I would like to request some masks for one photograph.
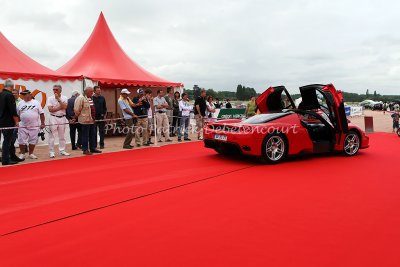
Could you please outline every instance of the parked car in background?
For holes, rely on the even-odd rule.
[[[367,109],[376,110],[382,110],[383,108],[383,102],[381,101],[365,100],[361,102],[360,101],[359,105]]]

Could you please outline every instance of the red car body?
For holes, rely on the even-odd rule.
[[[291,97],[285,87],[281,86],[269,88],[257,98],[256,103],[260,114],[254,116],[245,120],[224,120],[207,123],[204,129],[204,141],[205,147],[215,149],[218,153],[228,154],[237,150],[243,154],[260,157],[268,162],[279,162],[289,155],[294,155],[304,153],[315,153],[339,151],[349,156],[357,154],[358,150],[369,147],[369,138],[359,127],[350,123],[346,118],[342,93],[336,90],[332,84],[326,85],[311,85],[300,87],[303,102],[296,108]]]

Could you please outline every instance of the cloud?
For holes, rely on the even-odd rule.
[[[252,0],[180,1],[175,0],[167,1],[156,0],[140,1],[94,1],[72,0],[65,2],[42,0],[32,2],[19,0],[11,1],[0,0],[3,14],[0,18],[1,30],[15,45],[43,64],[55,69],[69,60],[81,47],[89,36],[101,11],[103,11],[111,29],[122,47],[136,62],[155,74],[168,80],[184,82],[187,87],[197,84],[203,87],[221,90],[235,90],[238,83],[253,87],[260,92],[270,85],[284,84],[294,93],[299,86],[309,83],[334,83],[337,88],[353,92],[364,93],[367,88],[382,94],[399,94],[399,84],[400,34],[397,29],[400,19],[397,13],[400,3],[393,0],[385,1],[384,5],[379,1],[344,0],[332,1],[291,0],[271,1]]]

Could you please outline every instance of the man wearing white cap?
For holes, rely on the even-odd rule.
[[[65,156],[71,155],[65,151],[65,145],[66,143],[65,138],[66,118],[66,113],[68,98],[60,93],[63,91],[61,85],[57,84],[52,87],[53,89],[54,95],[49,97],[47,104],[50,114],[49,120],[50,124],[49,143],[49,152],[50,158],[55,158],[54,146],[55,142],[55,135],[57,135],[59,140],[59,151],[60,155]]]
[[[118,104],[123,114],[123,117],[125,121],[125,123],[128,128],[127,136],[126,137],[123,146],[124,149],[131,149],[134,147],[130,144],[134,136],[134,124],[133,119],[138,117],[134,114],[134,113],[132,109],[133,103],[129,97],[128,96],[131,92],[127,89],[125,88],[121,90],[121,94],[119,100],[118,99]]]
[[[22,127],[18,129],[18,141],[21,153],[19,157],[24,160],[26,150],[25,146],[28,145],[29,147],[29,159],[38,159],[33,153],[36,145],[38,141],[38,135],[39,131],[45,127],[45,121],[44,112],[40,104],[37,100],[33,99],[30,90],[26,90],[20,93],[23,97],[23,100],[19,102],[17,108],[17,112],[21,120],[20,123],[20,127]],[[39,123],[39,118],[40,120],[40,126]]]

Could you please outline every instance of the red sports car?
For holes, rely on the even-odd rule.
[[[284,86],[270,87],[256,99],[256,103],[260,114],[256,115],[245,120],[223,120],[208,123],[204,128],[204,141],[205,147],[214,149],[221,154],[229,154],[239,150],[242,154],[260,157],[264,162],[275,163],[283,161],[287,156],[305,153],[320,153],[338,151],[347,156],[357,155],[358,150],[369,147],[369,137],[358,127],[350,123],[346,118],[342,92],[336,90],[332,84],[324,85],[314,84],[300,87],[302,101],[297,108],[290,95]]]

